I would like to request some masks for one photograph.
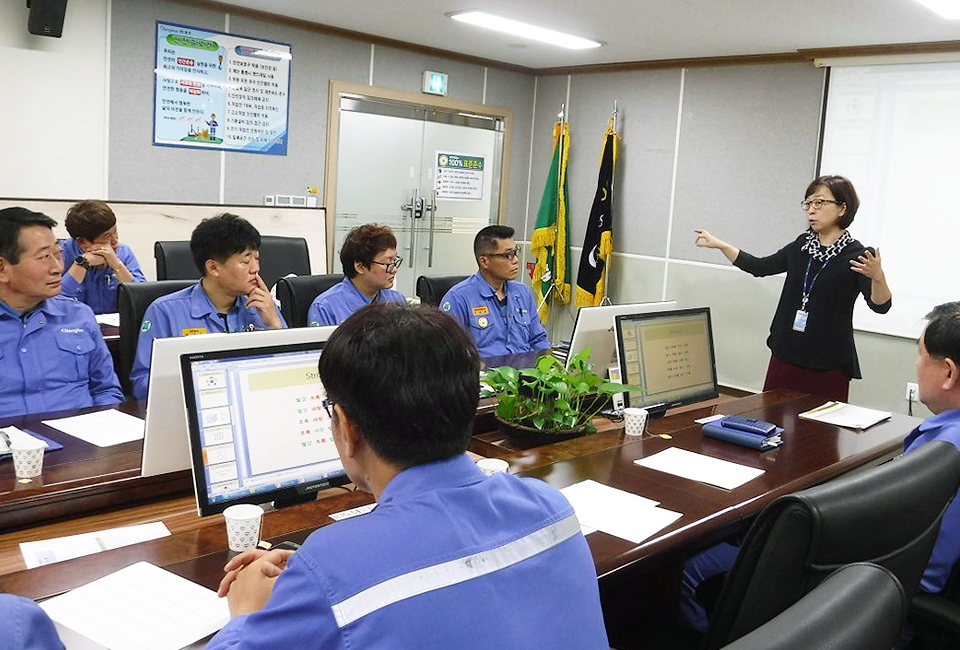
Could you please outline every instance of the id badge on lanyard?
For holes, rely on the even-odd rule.
[[[801,306],[796,312],[793,324],[793,330],[801,333],[805,332],[807,325],[809,313],[806,309],[807,304],[816,281],[826,267],[830,260],[828,259],[817,272],[811,280],[809,274],[812,262],[812,258],[808,260],[808,264],[805,272],[804,283]]]

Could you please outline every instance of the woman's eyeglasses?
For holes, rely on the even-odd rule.
[[[812,205],[815,210],[821,209],[825,203],[830,203],[838,205],[843,205],[843,202],[838,201],[834,200],[823,199],[817,198],[819,199],[808,200],[804,200],[801,202],[801,206],[806,212]]]

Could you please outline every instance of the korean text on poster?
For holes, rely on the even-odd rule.
[[[436,193],[437,199],[451,200],[480,201],[483,197],[485,161],[483,157],[470,156],[438,151],[437,156]]]
[[[287,45],[187,27],[157,21],[156,48],[154,127],[154,145],[160,145],[229,150],[279,155],[286,155],[287,149],[291,47]]]

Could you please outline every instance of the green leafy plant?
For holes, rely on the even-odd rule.
[[[502,420],[516,424],[530,426],[543,431],[584,428],[591,433],[596,431],[591,421],[605,405],[611,395],[621,392],[643,390],[638,386],[609,382],[595,374],[589,359],[590,349],[588,348],[572,358],[566,369],[552,354],[539,357],[535,368],[519,369],[503,366],[486,370],[481,377],[481,382],[499,401],[496,413]]]

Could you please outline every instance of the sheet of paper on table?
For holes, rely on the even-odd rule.
[[[218,598],[215,592],[146,562],[139,562],[39,604],[53,620],[62,641],[67,648],[108,648],[112,650],[178,650],[217,631],[230,620],[227,600]]]
[[[119,313],[106,313],[102,314],[99,314],[95,316],[96,321],[100,324],[113,326],[116,327],[120,327],[120,317]]]
[[[115,528],[101,531],[20,543],[20,549],[28,569],[88,555],[170,535],[169,529],[161,522],[154,522],[147,524]]]
[[[848,428],[863,430],[891,417],[891,413],[852,405],[841,402],[829,401],[816,408],[799,414],[800,418]]]
[[[675,447],[672,447],[645,458],[635,460],[634,463],[641,466],[730,490],[734,489],[763,474],[764,470],[754,468],[699,454]]]
[[[105,447],[132,441],[144,439],[144,420],[115,409],[108,409],[69,417],[43,421],[44,424],[72,436],[99,447]]]
[[[561,493],[570,501],[581,524],[581,530],[585,536],[596,529],[635,543],[640,543],[679,518],[681,514],[658,507],[658,502],[590,480],[586,480],[561,489]]]

